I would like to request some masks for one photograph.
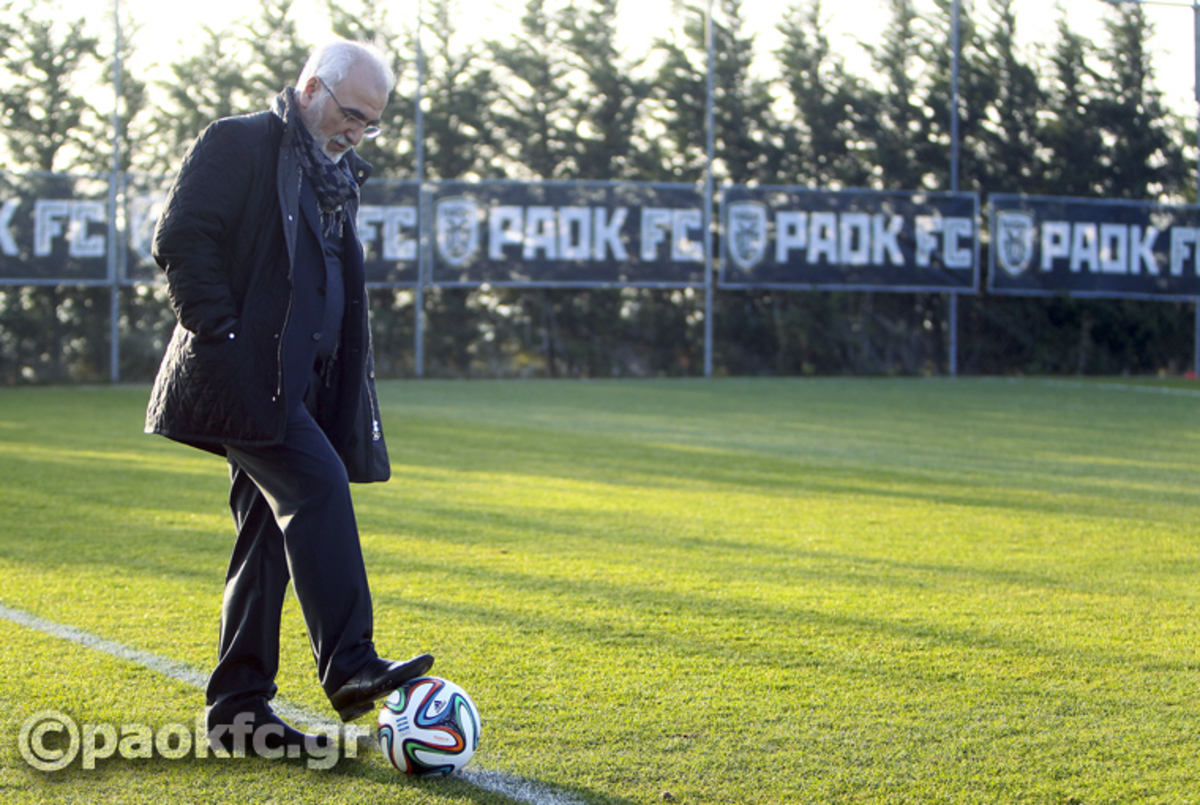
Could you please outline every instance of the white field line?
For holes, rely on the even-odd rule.
[[[202,690],[207,685],[207,675],[187,665],[101,637],[75,627],[58,623],[0,604],[0,618],[29,629],[83,646],[118,659],[135,663],[167,677]],[[465,769],[456,776],[483,790],[505,796],[528,805],[581,805],[581,801],[531,781],[495,770]],[[302,707],[277,698],[272,703],[272,708],[282,717],[290,721],[332,729],[341,727],[346,737],[361,742],[375,743],[371,730],[357,725],[341,725]]]
[[[1097,389],[1101,390],[1174,396],[1200,397],[1200,389],[1187,389],[1171,387],[1160,387],[1108,382],[1088,382],[1061,380],[1040,380],[1041,385],[1079,390],[1086,390]]]

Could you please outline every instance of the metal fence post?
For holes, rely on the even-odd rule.
[[[705,30],[707,54],[706,101],[706,162],[704,186],[703,215],[705,277],[704,377],[711,378],[713,373],[714,303],[714,260],[712,218],[713,193],[714,189],[713,164],[715,156],[714,83],[715,62],[712,0],[707,0]]]
[[[119,264],[122,244],[118,242],[117,205],[121,195],[121,139],[120,114],[121,92],[121,32],[119,14],[120,0],[113,0],[113,20],[114,30],[113,53],[113,75],[112,151],[108,195],[108,232],[107,267],[110,286],[110,382],[116,385],[120,380],[120,302],[121,274]]]

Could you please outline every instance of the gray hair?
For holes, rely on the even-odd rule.
[[[361,62],[366,62],[374,67],[378,83],[378,88],[389,94],[396,82],[395,75],[384,53],[374,44],[366,42],[355,42],[343,39],[334,39],[313,51],[303,68],[297,82],[297,91],[302,90],[311,78],[318,77],[335,88],[349,73],[354,66]]]

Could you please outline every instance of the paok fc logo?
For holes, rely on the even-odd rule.
[[[1036,219],[1032,213],[1016,210],[1004,210],[997,215],[994,248],[995,248],[999,265],[1010,275],[1017,276],[1028,270],[1032,262],[1036,224]]]
[[[765,255],[767,240],[767,207],[763,203],[754,201],[737,201],[728,206],[726,226],[727,224],[728,251],[730,258],[736,266],[744,271],[749,271],[761,263]]]
[[[443,261],[453,266],[460,266],[472,259],[479,248],[479,207],[475,201],[462,197],[448,197],[438,201],[436,205],[436,243],[439,254]]]

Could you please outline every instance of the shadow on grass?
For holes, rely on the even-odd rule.
[[[743,448],[672,441],[659,437],[649,441],[630,434],[580,434],[501,426],[483,427],[423,420],[393,458],[396,475],[421,479],[428,470],[471,475],[495,474],[571,480],[622,488],[693,491],[707,485],[789,496],[868,496],[933,504],[1061,515],[1065,496],[1099,516],[1144,520],[1145,512],[1130,512],[1130,504],[1145,500],[1157,506],[1200,508],[1200,492],[1189,480],[1199,477],[1192,462],[1186,471],[1166,460],[1153,476],[1136,458],[1065,452],[1036,454],[1031,446],[981,449],[937,440],[936,433],[917,433],[906,439],[894,435],[875,442],[859,432],[788,450],[764,436],[762,443]],[[1140,488],[1127,483],[1131,475],[1137,477]],[[1046,444],[1046,439],[1031,439],[1031,444]]]
[[[433,614],[438,620],[498,627],[503,634],[548,636],[554,645],[592,646],[594,650],[640,647],[664,656],[708,658],[713,666],[795,668],[839,664],[828,653],[820,654],[797,635],[857,634],[856,642],[871,644],[870,636],[921,646],[1001,653],[1024,658],[1038,657],[1066,662],[1116,666],[1132,661],[1155,662],[1163,659],[1132,644],[1125,652],[1049,642],[1034,634],[982,626],[963,626],[937,622],[935,612],[923,619],[917,611],[907,617],[869,616],[778,602],[664,590],[650,585],[576,578],[554,578],[522,572],[427,565],[409,560],[409,571],[457,575],[459,585],[478,586],[482,577],[490,588],[509,589],[537,601],[587,602],[586,606],[558,608],[555,615],[511,602],[499,607],[425,599],[414,601],[379,587],[374,596],[377,611],[413,612],[406,619],[425,621]],[[1002,584],[1032,590],[1082,591],[1084,585],[1003,570],[992,571],[925,564],[918,565],[854,558],[885,570],[918,570],[945,579],[957,576],[970,578],[974,584]],[[915,585],[912,581],[846,572],[844,581],[870,587]],[[812,570],[812,577],[830,584],[833,570]],[[936,591],[940,582],[935,578],[922,585]],[[1103,585],[1084,592],[1105,593]],[[692,626],[680,631],[681,619]]]

